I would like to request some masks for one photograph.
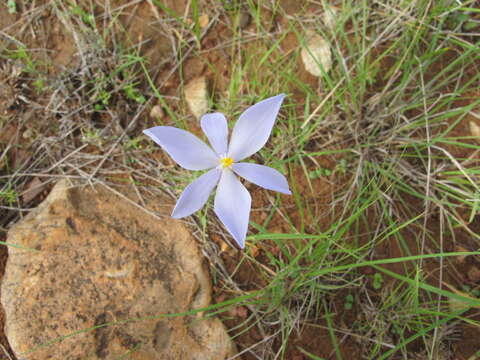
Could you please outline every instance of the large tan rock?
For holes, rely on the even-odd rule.
[[[60,182],[40,206],[9,231],[7,242],[39,250],[35,252],[9,247],[9,256],[1,291],[1,300],[6,313],[6,333],[12,348],[19,359],[35,360],[116,359],[123,358],[148,360],[169,359],[190,359],[201,360],[226,359],[234,353],[234,346],[220,321],[216,319],[203,319],[200,314],[175,317],[161,317],[162,314],[180,313],[208,306],[210,302],[210,281],[193,238],[182,224],[166,216],[160,220],[149,215],[103,188],[68,188],[65,182]],[[91,327],[106,325],[96,329]]]

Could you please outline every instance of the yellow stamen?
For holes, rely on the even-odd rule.
[[[228,157],[227,157],[220,159],[220,164],[221,164],[223,168],[230,167],[233,163],[234,162],[232,158]]]

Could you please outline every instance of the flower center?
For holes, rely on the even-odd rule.
[[[230,167],[233,163],[234,162],[232,158],[228,157],[223,157],[225,158],[221,158],[220,161],[221,166],[224,168]]]

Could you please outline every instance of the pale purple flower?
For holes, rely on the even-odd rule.
[[[214,211],[241,248],[244,248],[245,239],[248,227],[251,204],[251,195],[238,179],[237,175],[264,188],[287,194],[291,194],[286,178],[278,171],[269,167],[240,161],[254,154],[264,146],[268,139],[285,95],[281,94],[264,100],[252,106],[242,113],[235,125],[228,144],[228,128],[225,116],[220,113],[205,114],[201,119],[201,127],[211,144],[211,148],[191,133],[174,127],[166,126],[158,126],[143,131],[159,145],[182,167],[191,170],[209,170],[187,186],[177,202],[172,214],[173,218],[182,218],[190,215],[203,207],[214,188],[218,185],[214,203]]]

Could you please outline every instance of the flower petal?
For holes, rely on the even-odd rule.
[[[210,194],[218,182],[221,174],[221,170],[217,168],[214,168],[201,176],[187,186],[177,202],[172,214],[172,218],[182,218],[190,215],[202,208],[208,199]]]
[[[227,121],[225,117],[222,113],[212,113],[203,115],[201,119],[201,126],[203,131],[206,135],[211,145],[218,155],[222,155],[226,154],[227,150],[227,146],[228,128]]]
[[[255,153],[263,147],[267,141],[270,135],[273,126],[281,105],[285,96],[283,93],[279,95],[266,99],[250,107],[244,112],[241,115],[234,127],[228,151],[228,156],[233,158],[237,162]]]
[[[289,188],[288,183],[284,175],[272,168],[265,166],[257,164],[247,163],[234,163],[232,166],[233,170],[240,176],[247,180],[257,185],[267,189],[272,190],[291,195],[291,192]]]
[[[214,211],[240,247],[244,248],[246,234],[248,229],[249,217],[251,206],[251,197],[247,190],[236,177],[232,171],[228,169],[224,169],[218,185],[217,191],[214,204]]]
[[[158,126],[142,131],[164,149],[178,164],[184,168],[191,170],[202,170],[211,168],[217,166],[219,162],[218,157],[212,149],[202,141],[192,134],[184,130],[168,126]]]

